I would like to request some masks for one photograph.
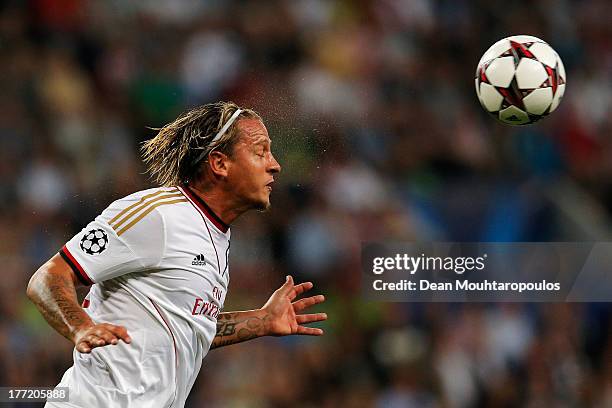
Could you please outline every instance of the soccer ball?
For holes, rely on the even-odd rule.
[[[555,110],[558,106],[564,93],[566,84],[566,73],[562,62],[558,54],[544,41],[536,37],[525,35],[518,35],[505,38],[492,45],[484,54],[478,64],[476,72],[475,85],[478,98],[483,108],[505,124],[516,125],[524,125],[533,123]]]

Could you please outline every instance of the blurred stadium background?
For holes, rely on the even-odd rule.
[[[259,307],[287,273],[312,281],[329,299],[323,308],[330,316],[323,339],[270,338],[213,351],[207,356],[187,407],[612,407],[612,309],[609,304],[390,304],[364,302],[360,297],[359,242],[370,240],[524,241],[609,241],[612,199],[612,4],[608,1],[430,1],[423,0],[339,1],[254,1],[144,0],[138,1],[26,0],[2,2],[0,17],[0,256],[3,268],[0,284],[0,384],[15,386],[55,385],[71,362],[71,345],[50,329],[24,295],[29,275],[114,199],[149,186],[138,152],[139,143],[187,107],[216,100],[230,100],[257,109],[266,120],[283,172],[273,194],[273,210],[243,217],[233,228],[231,286],[226,309]],[[515,129],[498,124],[479,107],[473,81],[477,60],[492,43],[510,34],[531,34],[546,40],[560,53],[568,72],[568,89],[558,112],[534,126]]]

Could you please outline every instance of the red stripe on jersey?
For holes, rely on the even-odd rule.
[[[65,244],[59,252],[62,257],[68,264],[75,273],[81,282],[85,285],[89,286],[94,283],[91,278],[90,278],[82,267],[70,252]]]
[[[216,228],[225,233],[229,230],[229,225],[223,222],[220,217],[216,215],[208,205],[195,193],[187,186],[183,186],[178,188],[190,201],[197,208],[214,224]]]

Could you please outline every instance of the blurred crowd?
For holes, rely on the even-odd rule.
[[[227,99],[257,110],[265,118],[282,171],[272,196],[273,208],[265,214],[247,214],[232,227],[231,286],[225,309],[259,307],[289,272],[300,280],[312,280],[328,300],[320,309],[328,312],[325,337],[264,339],[212,351],[205,360],[187,407],[612,407],[612,308],[607,304],[426,304],[365,302],[360,293],[360,246],[362,241],[591,241],[611,239],[612,199],[612,3],[604,0],[577,1],[337,0],[235,1],[213,0],[18,0],[1,2],[0,13],[0,257],[4,269],[0,283],[0,384],[14,386],[55,385],[71,362],[71,344],[52,331],[24,295],[30,274],[113,200],[150,185],[139,157],[139,144],[189,106]],[[558,110],[534,126],[515,128],[500,125],[479,106],[474,89],[475,63],[493,42],[512,34],[532,34],[552,44],[566,65],[568,89]]]

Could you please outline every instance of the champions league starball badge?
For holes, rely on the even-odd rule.
[[[108,237],[104,230],[100,229],[93,229],[85,233],[80,242],[80,247],[82,251],[90,255],[96,255],[101,253],[107,248],[108,244]]]

